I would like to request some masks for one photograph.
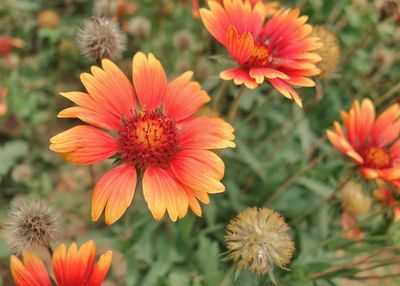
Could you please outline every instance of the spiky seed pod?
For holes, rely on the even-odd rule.
[[[175,48],[181,51],[190,50],[192,49],[194,43],[194,39],[193,35],[190,31],[186,30],[182,30],[175,33],[174,32],[173,39],[173,44]]]
[[[48,248],[50,247],[50,243],[57,238],[61,230],[61,219],[44,200],[29,201],[22,199],[13,202],[9,211],[8,216],[4,222],[3,228],[7,242],[8,242],[13,252],[20,253],[24,250],[34,250],[41,247]]]
[[[339,63],[340,57],[340,46],[337,37],[333,34],[321,26],[313,26],[312,36],[320,38],[320,40],[323,44],[322,48],[318,49],[317,53],[321,56],[321,61],[317,65],[321,72],[318,76],[319,78],[324,79],[329,78],[331,74],[335,71]]]
[[[81,53],[85,56],[92,58],[98,62],[99,62],[104,58],[115,59],[120,57],[125,49],[126,45],[126,38],[118,26],[118,25],[107,19],[103,18],[92,17],[85,21],[82,28],[78,32],[76,41]]]
[[[151,23],[147,18],[140,16],[136,16],[129,21],[128,26],[128,32],[134,36],[140,38],[148,38],[151,32]]]
[[[282,268],[289,263],[293,254],[295,247],[291,237],[287,234],[289,227],[279,213],[273,210],[265,208],[254,208],[248,208],[242,211],[228,224],[226,232],[225,239],[229,253],[229,257],[238,262],[239,268],[247,268],[260,275],[270,272],[274,264]]]
[[[110,19],[112,19],[117,16],[117,2],[114,0],[96,0],[94,1],[93,10],[93,14],[98,17],[102,17]]]
[[[362,189],[362,185],[353,181],[350,181],[343,186],[340,190],[340,197],[342,208],[349,213],[352,217],[357,217],[365,215],[369,210],[371,206],[371,197],[363,193]]]

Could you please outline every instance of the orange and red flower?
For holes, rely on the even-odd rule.
[[[378,180],[377,181],[378,189],[375,190],[373,194],[375,199],[378,201],[383,203],[388,207],[393,209],[393,215],[394,221],[399,221],[400,219],[400,195],[399,197],[400,190],[393,189],[392,187]]]
[[[279,5],[279,3],[275,2],[271,2],[269,3],[264,3],[264,6],[266,10],[267,16],[269,16],[273,14],[277,9]],[[191,3],[194,16],[196,16],[197,17],[199,13],[199,0],[191,0]],[[253,7],[256,3],[261,2],[265,2],[262,0],[248,0],[251,4]],[[182,4],[184,5],[186,4],[186,0],[181,0]],[[221,3],[224,1],[222,0],[213,0],[219,3]],[[241,0],[244,1],[248,1],[246,0]]]
[[[6,56],[10,54],[12,50],[13,46],[14,47],[20,48],[24,46],[24,41],[20,39],[10,37],[6,36],[0,36],[0,56]]]
[[[117,154],[120,164],[110,170],[101,177],[95,187],[92,200],[92,220],[97,221],[105,209],[105,222],[110,225],[120,218],[132,202],[137,182],[137,170],[143,174],[142,186],[145,199],[154,218],[158,220],[162,218],[167,210],[170,219],[174,221],[185,216],[189,207],[200,217],[201,210],[198,200],[204,203],[209,203],[208,193],[224,192],[224,185],[219,182],[224,177],[224,163],[211,149],[234,147],[233,127],[220,118],[207,116],[193,117],[198,108],[210,100],[206,92],[202,90],[200,84],[191,80],[193,72],[186,72],[169,84],[161,63],[150,53],[147,58],[143,53],[137,53],[133,59],[133,86],[122,72],[110,61],[106,59],[102,61],[102,68],[92,67],[92,74],[87,73],[81,74],[81,79],[89,94],[78,92],[63,93],[62,95],[79,105],[60,111],[59,118],[78,118],[94,126],[79,125],[51,138],[50,150],[61,153],[66,160],[78,164],[94,164]],[[100,128],[116,130],[117,136],[104,132]]]
[[[108,251],[100,257],[96,263],[96,247],[94,241],[88,241],[79,248],[74,242],[67,250],[66,244],[61,244],[54,252],[52,256],[52,267],[56,281],[58,286],[100,286],[105,278],[110,266],[112,258],[112,252]],[[18,286],[51,286],[51,280],[47,270],[44,264],[36,254],[30,251],[23,252],[23,260],[22,262],[14,255],[10,258],[11,272],[15,281]]]
[[[304,22],[308,21],[306,16],[299,17],[299,9],[277,11],[264,25],[267,12],[263,3],[259,1],[239,0],[224,0],[222,4],[215,1],[208,1],[209,10],[204,8],[200,9],[200,14],[205,26],[211,34],[215,38],[227,49],[229,53],[239,66],[222,72],[219,76],[225,80],[233,80],[235,84],[239,85],[243,84],[247,87],[253,89],[263,83],[265,78],[284,96],[293,100],[301,106],[301,99],[292,86],[312,86],[316,84],[308,77],[321,73],[315,64],[321,60],[320,56],[312,51],[321,47],[322,45],[317,38],[308,36],[312,32],[312,27]]]
[[[368,99],[364,99],[361,104],[356,100],[353,104],[349,112],[342,111],[341,115],[345,125],[345,133],[342,129],[341,125],[337,122],[334,123],[334,131],[328,130],[327,135],[331,143],[342,152],[351,158],[356,164],[360,166],[362,175],[368,179],[381,179],[399,187],[400,183],[400,104],[395,104],[387,109],[376,118],[374,104]]]

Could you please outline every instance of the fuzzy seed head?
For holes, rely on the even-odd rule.
[[[381,20],[383,20],[387,18],[395,16],[400,14],[400,0],[377,0],[376,3],[380,10],[380,16]]]
[[[95,0],[94,3],[93,10],[93,14],[98,17],[102,17],[110,19],[113,19],[117,14],[117,2],[114,0]]]
[[[239,268],[246,268],[259,275],[262,275],[270,272],[274,264],[282,268],[289,263],[293,254],[295,247],[291,237],[287,234],[289,227],[279,213],[273,210],[265,208],[253,208],[248,208],[242,211],[228,224],[226,232],[225,239],[229,253],[229,257],[238,262]]]
[[[60,232],[61,228],[61,219],[52,209],[46,202],[41,200],[35,201],[16,200],[11,205],[7,218],[4,222],[4,231],[6,239],[10,246],[13,252],[18,254],[25,250],[34,250],[41,247],[48,248],[51,242],[56,239]]]
[[[176,49],[181,50],[179,51],[191,50],[193,46],[194,42],[194,38],[191,32],[187,30],[183,30],[176,32],[173,36],[173,43]]]
[[[79,31],[77,35],[77,44],[82,54],[87,57],[92,58],[97,61],[106,58],[113,59],[120,58],[126,46],[126,38],[118,26],[110,20],[103,18],[92,17],[84,23],[83,27]]]
[[[361,184],[351,181],[350,181],[341,188],[340,193],[340,197],[342,208],[349,213],[352,217],[357,217],[365,215],[369,210],[371,206],[371,197],[363,193]]]
[[[317,76],[322,79],[327,78],[335,71],[339,63],[340,57],[340,46],[337,37],[333,34],[321,26],[313,27],[312,37],[318,37],[323,44],[322,48],[318,49],[318,53],[321,57],[321,61],[317,65],[319,69],[320,67],[321,73]]]
[[[128,26],[128,32],[134,36],[140,38],[146,38],[150,36],[151,30],[151,23],[147,18],[140,16],[136,16],[129,21]]]

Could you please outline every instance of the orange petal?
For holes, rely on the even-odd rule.
[[[236,68],[228,70],[227,70],[220,73],[220,75],[221,79],[226,80],[233,80],[236,85],[246,84],[245,85],[246,87],[250,89],[255,89],[258,85],[255,79],[252,78],[247,71],[240,68]]]
[[[90,275],[89,282],[88,280],[87,286],[100,286],[104,280],[109,270],[111,264],[112,258],[112,251],[107,251],[105,254],[101,255],[98,262],[95,265]]]
[[[44,264],[34,253],[27,251],[23,252],[23,263],[14,255],[11,256],[10,261],[11,273],[15,281],[18,286],[51,286],[51,282],[48,273]]]
[[[133,80],[135,88],[141,107],[145,110],[150,112],[159,107],[164,98],[168,87],[166,75],[164,70],[160,62],[150,53],[147,58],[144,53],[138,52],[133,58]]]
[[[165,170],[157,167],[148,167],[145,171],[143,178],[143,191],[144,197],[155,220],[160,220],[164,215],[166,210],[171,220],[175,222],[177,218],[181,218],[186,214],[189,204],[187,194],[180,184]]]
[[[194,149],[218,149],[230,147],[234,148],[236,144],[232,141],[235,137],[233,134],[234,130],[232,126],[220,118],[214,117],[203,117],[199,117],[184,121],[182,124],[178,125],[181,131],[181,133],[178,139],[178,145],[183,146],[183,148]]]
[[[107,224],[111,224],[118,220],[125,212],[128,207],[130,206],[134,196],[137,180],[137,176],[135,167],[124,164],[107,171],[98,181],[93,192],[92,201],[92,220],[97,221],[105,207],[105,220]]]
[[[241,65],[247,62],[251,56],[254,48],[254,40],[249,32],[239,35],[235,27],[230,26],[226,35],[225,41],[225,45],[228,51],[233,58]]]
[[[168,86],[168,90],[163,105],[165,115],[166,114],[178,121],[186,118],[190,116],[197,111],[199,107],[208,102],[210,98],[206,92],[202,90],[200,84],[194,81],[190,81],[193,75],[193,72],[186,72],[176,79]]]
[[[93,164],[105,160],[117,152],[118,145],[112,136],[94,127],[80,125],[63,132],[55,136],[50,139],[50,149],[55,152],[61,153],[66,160],[77,164]]]
[[[224,165],[221,159],[213,152],[205,150],[190,150],[186,149],[178,152],[175,156],[174,160],[170,163],[170,167],[177,178],[185,185],[196,190],[211,193],[215,193],[224,192],[225,188],[223,184],[220,181],[224,174]]]
[[[302,100],[298,95],[295,90],[283,81],[283,80],[277,78],[275,79],[269,79],[269,82],[284,96],[295,101],[295,103],[302,107]]]

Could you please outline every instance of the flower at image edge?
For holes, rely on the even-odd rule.
[[[112,251],[107,251],[103,256],[102,254],[96,264],[96,247],[94,241],[91,240],[82,245],[79,249],[74,242],[67,250],[66,244],[61,244],[54,252],[52,256],[52,266],[55,278],[58,286],[100,286],[109,270],[112,258]],[[30,251],[25,251],[23,254],[23,259],[21,262],[14,254],[10,259],[11,272],[15,281],[18,286],[51,286],[50,277],[44,264],[37,255]]]
[[[198,217],[202,212],[198,201],[209,203],[208,194],[223,192],[225,188],[220,182],[224,175],[224,162],[211,150],[231,147],[235,147],[233,129],[230,125],[220,118],[207,116],[196,117],[192,116],[201,106],[211,100],[206,92],[202,90],[200,84],[191,80],[193,72],[186,72],[168,84],[162,64],[151,54],[147,56],[139,52],[133,58],[133,86],[116,65],[106,59],[102,61],[102,68],[92,66],[91,73],[83,73],[80,78],[89,93],[73,92],[61,94],[80,106],[68,108],[60,112],[59,117],[68,118],[78,118],[94,126],[79,125],[51,138],[50,149],[61,154],[68,161],[78,164],[93,164],[104,160],[116,154],[121,163],[104,174],[95,185],[92,200],[92,220],[97,221],[104,209],[106,223],[111,224],[120,218],[132,202],[137,182],[137,172],[143,175],[142,187],[145,200],[154,218],[160,220],[167,211],[170,218],[174,221],[185,216],[189,206]],[[100,129],[116,130],[118,135],[113,136]]]
[[[222,4],[216,1],[207,1],[209,9],[200,8],[200,14],[205,26],[212,36],[218,40],[227,50],[238,66],[222,72],[219,76],[225,80],[233,80],[236,85],[244,84],[247,88],[255,89],[266,80],[278,91],[284,96],[295,101],[298,105],[302,106],[302,100],[292,86],[312,87],[316,84],[308,77],[318,75],[320,71],[315,64],[321,60],[320,56],[312,51],[323,46],[318,38],[308,36],[312,31],[312,27],[306,23],[308,16],[299,16],[299,9],[288,9],[278,11],[264,24],[267,13],[264,4],[260,0],[253,5],[249,1],[237,0],[225,0]]]
[[[400,185],[400,105],[396,104],[392,105],[376,117],[374,104],[370,99],[365,99],[360,103],[356,99],[348,113],[342,110],[341,115],[345,128],[345,133],[338,122],[334,122],[334,130],[327,130],[327,136],[331,143],[342,152],[348,156],[360,167],[361,173],[366,179],[381,179],[399,188]]]

